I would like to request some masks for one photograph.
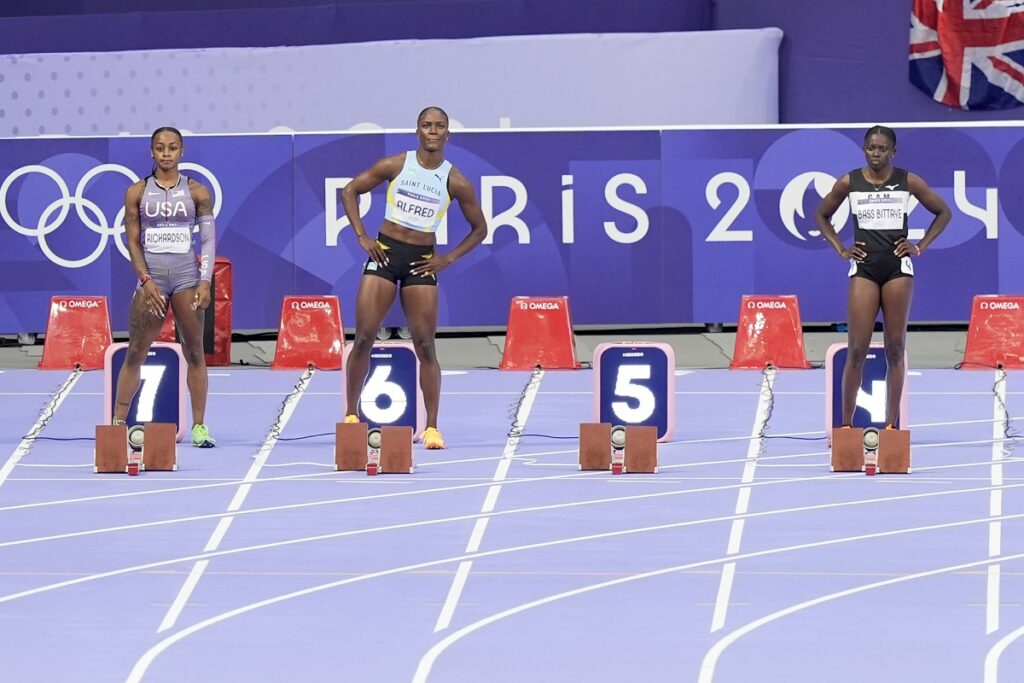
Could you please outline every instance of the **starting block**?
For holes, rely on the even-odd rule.
[[[414,469],[412,454],[413,428],[408,426],[385,426],[379,429],[369,429],[367,423],[336,423],[335,465],[337,471],[353,471],[364,470],[371,476],[381,473],[413,473]]]
[[[630,425],[625,428],[624,460],[623,467],[624,471],[628,473],[657,473],[657,426]]]
[[[377,455],[379,473],[394,473],[409,474],[413,473],[412,449],[413,437],[413,428],[408,426],[383,426],[380,431],[380,442],[379,451]],[[371,446],[371,457],[374,451]]]
[[[129,428],[125,425],[97,425],[96,430],[96,444],[94,452],[94,473],[126,473],[136,476],[141,470],[162,471],[177,471],[176,446],[177,426],[170,423],[147,423],[142,429],[137,425],[131,428],[133,433],[129,442]]]
[[[581,423],[579,434],[579,470],[610,470],[612,463],[611,423]]]
[[[615,475],[627,473],[657,473],[657,447],[658,427],[635,425],[613,427],[610,423],[581,423],[580,427],[579,470],[609,470]]]
[[[881,430],[879,434],[878,455],[878,472],[882,474],[909,474],[911,470],[910,461],[910,430]]]
[[[123,473],[127,471],[128,465],[128,448],[127,425],[97,425],[95,432],[94,473]]]
[[[832,451],[830,469],[834,472],[853,472],[864,471],[867,475],[882,474],[910,474],[910,434],[908,430],[891,429],[885,430],[853,428],[834,428],[832,432]]]
[[[170,423],[153,423],[145,424],[144,431],[144,444],[141,451],[143,468],[148,471],[177,471],[176,449],[177,425]]]
[[[858,472],[865,471],[865,463],[864,428],[833,428],[831,442],[831,452],[830,471],[835,472]]]

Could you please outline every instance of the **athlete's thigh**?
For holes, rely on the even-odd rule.
[[[203,349],[203,343],[204,311],[192,309],[195,295],[195,288],[190,288],[173,293],[171,300],[171,305],[180,335],[185,346],[192,349]]]
[[[880,288],[878,284],[867,278],[855,276],[850,278],[850,283],[848,297],[848,333],[851,346],[866,348],[870,341],[880,306]]]
[[[436,332],[438,315],[438,289],[436,285],[410,285],[402,287],[401,293],[401,302],[413,339],[426,339],[433,338]]]
[[[900,341],[905,337],[913,293],[913,277],[898,277],[890,280],[881,287],[881,305],[883,318],[884,333],[886,341]]]
[[[163,323],[163,318],[153,314],[144,293],[141,289],[137,289],[134,296],[130,310],[129,329],[129,344],[130,350],[148,350],[160,330]]]
[[[378,275],[364,275],[361,280],[357,294],[356,307],[356,318],[357,334],[361,331],[371,332],[375,334],[387,312],[393,303],[398,287],[396,283]]]

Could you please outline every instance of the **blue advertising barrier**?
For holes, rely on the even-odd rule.
[[[453,132],[446,155],[475,186],[489,229],[485,243],[439,274],[441,327],[503,326],[512,296],[569,296],[576,325],[679,324],[734,321],[742,294],[797,294],[805,322],[833,322],[845,319],[847,267],[818,235],[812,211],[837,178],[863,164],[863,128],[768,128],[727,130],[689,129]],[[186,136],[184,172],[209,186],[215,198],[219,252],[234,262],[234,329],[275,329],[284,294],[337,294],[345,310],[352,310],[365,256],[347,225],[339,200],[343,185],[382,156],[416,147],[412,133],[376,133]],[[135,278],[123,239],[123,195],[129,183],[149,173],[148,137],[0,140],[0,293],[0,334],[44,330],[48,300],[55,294],[109,296],[114,330],[125,330]],[[917,265],[912,321],[966,321],[974,293],[1024,292],[1024,195],[1017,187],[1024,174],[1024,126],[910,126],[898,129],[898,162],[924,178],[953,208],[952,222]],[[466,236],[469,226],[454,206],[438,231],[439,251],[449,250]],[[360,212],[371,233],[382,223],[386,188],[382,185],[360,199]],[[920,239],[932,216],[912,201],[911,239]],[[849,208],[844,203],[834,217],[842,238],[850,240]],[[401,324],[397,306],[384,324]]]

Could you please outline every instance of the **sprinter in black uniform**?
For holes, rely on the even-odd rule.
[[[815,218],[821,234],[842,258],[850,261],[850,285],[848,299],[848,349],[842,384],[842,426],[850,426],[856,406],[856,397],[862,381],[863,367],[878,313],[882,311],[884,340],[887,363],[886,392],[886,428],[893,428],[896,424],[905,375],[904,361],[906,330],[913,290],[914,267],[910,257],[919,257],[948,224],[952,213],[944,201],[919,176],[891,165],[896,149],[896,134],[890,127],[874,126],[865,133],[864,148],[867,167],[854,170],[841,177],[816,209]],[[924,236],[916,245],[909,241],[907,217],[911,195],[935,216]],[[831,217],[848,197],[854,223],[854,241],[850,249],[844,246],[830,222]]]

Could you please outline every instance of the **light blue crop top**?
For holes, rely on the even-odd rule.
[[[436,169],[426,169],[419,164],[415,151],[408,151],[401,173],[388,185],[385,219],[400,226],[423,232],[435,232],[449,206],[448,179],[453,164],[446,160]]]

